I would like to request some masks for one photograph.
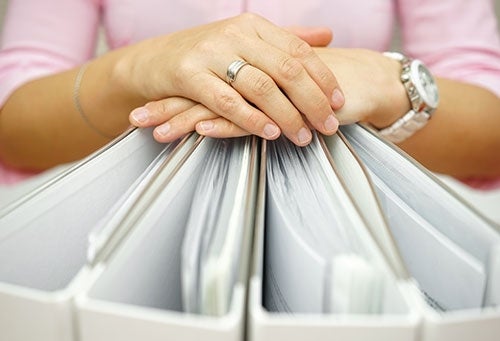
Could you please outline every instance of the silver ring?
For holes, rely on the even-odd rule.
[[[227,82],[231,85],[236,79],[236,77],[241,68],[245,66],[250,64],[243,60],[235,60],[228,66],[226,74],[227,78]]]

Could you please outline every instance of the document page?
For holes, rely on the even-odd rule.
[[[447,310],[482,307],[486,283],[486,272],[483,264],[474,257],[441,233],[419,215],[391,191],[376,175],[372,175],[385,213],[409,270],[418,283],[420,288],[431,305],[438,310]]]
[[[363,161],[373,178],[377,179],[379,195],[385,208],[389,224],[398,244],[399,248],[409,267],[413,269],[413,275],[417,281],[421,281],[421,288],[433,306],[440,310],[456,310],[483,306],[489,275],[498,271],[488,266],[494,263],[494,251],[500,243],[500,235],[492,225],[422,166],[395,146],[382,140],[368,129],[355,124],[350,126],[343,127],[342,131]]]
[[[380,313],[380,303],[383,299],[384,275],[378,266],[373,248],[374,241],[367,242],[367,231],[360,218],[339,185],[333,183],[336,176],[330,166],[316,136],[311,146],[300,148],[283,138],[268,142],[267,176],[268,184],[266,215],[265,274],[265,304],[267,308],[279,311],[299,313]]]
[[[107,147],[78,164],[23,200],[19,205],[8,211],[0,219],[0,258],[9,262],[0,262],[0,281],[42,290],[57,290],[65,287],[87,261],[88,236],[98,223],[129,189],[134,182],[166,146],[153,140],[150,131],[135,130],[113,142]]]
[[[252,154],[258,153],[251,137],[215,140],[213,148],[207,153],[201,177],[197,181],[197,186],[186,228],[186,235],[183,242],[182,257],[183,308],[188,312],[219,316],[227,313],[231,300],[232,292],[241,270],[242,264],[249,257],[242,254],[242,250],[249,250],[242,245],[251,241],[243,239],[248,237],[248,219],[252,213],[247,210],[248,201],[252,200],[248,192],[258,184],[252,182],[256,168],[251,166]]]
[[[174,172],[168,167],[163,167],[142,195],[137,205],[132,208],[122,223],[123,226],[133,226],[121,245],[105,260],[106,270],[102,273],[89,291],[89,297],[108,302],[182,312],[181,265],[181,251],[182,241],[185,235],[185,226],[198,180],[202,175],[205,157],[212,145],[210,139],[203,139],[177,164]]]

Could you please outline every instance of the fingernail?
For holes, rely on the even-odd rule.
[[[339,123],[337,119],[336,119],[334,115],[330,114],[327,118],[324,123],[324,127],[327,132],[331,132],[332,133],[336,131],[338,127]]]
[[[308,129],[304,127],[300,129],[297,135],[298,141],[302,146],[302,144],[306,144],[312,139],[312,135],[309,129]]]
[[[134,121],[138,123],[143,124],[148,120],[149,116],[149,111],[144,107],[140,107],[135,109],[131,112],[131,116]]]
[[[198,127],[203,131],[209,131],[213,129],[214,127],[214,123],[211,121],[203,121],[198,123]]]
[[[280,132],[279,128],[275,125],[269,123],[264,126],[264,133],[267,138],[275,138]]]
[[[157,127],[155,130],[158,134],[162,136],[166,136],[169,132],[171,128],[171,125],[168,123],[166,123],[162,125]]]
[[[344,95],[342,93],[339,89],[335,89],[333,92],[332,97],[332,105],[334,109],[338,109],[344,105],[345,99]]]

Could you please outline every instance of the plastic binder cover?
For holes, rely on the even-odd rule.
[[[220,214],[228,224],[227,228],[231,230],[234,224],[244,225],[243,233],[237,233],[243,239],[236,246],[232,239],[220,250],[221,254],[219,265],[209,268],[211,274],[206,277],[214,280],[207,284],[213,299],[225,303],[225,297],[229,294],[229,303],[221,314],[186,313],[183,307],[182,248],[188,218],[191,213],[194,195],[201,195],[211,200],[211,193],[197,193],[198,187],[203,188],[198,181],[221,181],[222,179],[213,178],[204,167],[207,162],[206,155],[213,151],[215,139],[204,138],[166,184],[158,183],[149,189],[153,194],[151,203],[138,215],[125,220],[125,224],[135,224],[134,228],[117,250],[97,263],[92,272],[92,280],[87,288],[75,299],[80,341],[119,340],[239,340],[243,339],[246,304],[247,266],[252,235],[254,200],[256,190],[257,148],[255,138],[245,138],[244,149],[240,148],[241,158],[237,179],[229,179],[228,183],[238,183],[237,187],[228,185],[223,196],[233,202],[233,205],[222,205]],[[227,246],[241,253],[236,275],[226,266],[231,261],[224,252]],[[225,281],[235,275],[235,282]],[[211,309],[200,308],[201,312]]]
[[[378,138],[375,132],[358,124],[341,128],[347,140],[364,164],[372,180],[392,234],[410,273],[413,277],[419,292],[417,305],[423,317],[422,339],[426,341],[443,340],[482,340],[489,341],[498,340],[500,333],[500,266],[499,253],[500,237],[498,225],[486,219],[452,192],[447,186],[394,145]]]
[[[364,248],[371,250],[372,259],[380,268],[384,270],[386,281],[378,302],[380,311],[367,313],[335,312],[335,308],[326,308],[323,313],[311,312],[318,308],[307,302],[302,309],[311,311],[285,313],[272,311],[264,302],[264,297],[268,295],[265,274],[265,267],[269,266],[265,253],[270,249],[274,252],[288,254],[291,267],[303,267],[304,271],[299,271],[296,275],[305,277],[313,271],[304,265],[306,259],[297,259],[288,248],[293,246],[286,241],[277,239],[274,235],[278,232],[270,230],[269,222],[286,221],[286,212],[269,211],[270,204],[265,202],[270,198],[264,186],[266,182],[266,163],[269,159],[269,143],[264,145],[261,158],[260,185],[258,197],[254,247],[254,261],[250,283],[249,302],[249,340],[333,340],[417,340],[420,319],[414,308],[414,294],[406,287],[414,285],[407,280],[399,280],[391,273],[389,264],[384,262],[384,257],[376,245],[374,240],[369,238],[367,233],[368,229],[362,222],[349,198],[341,187],[337,187],[338,195],[334,202],[339,205],[338,210],[344,210],[356,224],[355,231],[364,237]],[[272,295],[283,295],[281,304],[285,307],[297,306],[296,300],[305,300],[304,296],[314,298],[321,289],[296,290],[293,298],[288,302],[289,293],[282,292],[288,288],[278,287]],[[317,153],[323,152],[316,138],[308,148],[315,148]],[[321,299],[317,299],[319,306],[321,310]],[[271,216],[282,216],[277,220]],[[325,201],[333,198],[324,198]]]
[[[102,149],[7,208],[0,218],[0,339],[12,341],[43,340],[71,340],[74,332],[72,317],[72,299],[87,279],[90,269],[86,262],[87,238],[98,226],[109,210],[137,185],[157,159],[165,158],[174,145],[165,146],[157,143],[152,139],[150,130],[131,130]]]

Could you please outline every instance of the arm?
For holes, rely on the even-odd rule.
[[[439,106],[425,127],[399,145],[403,149],[431,170],[455,176],[459,178],[474,177],[500,177],[500,171],[500,99],[496,94],[482,87],[458,81],[438,77],[437,81],[441,97]],[[360,120],[381,128],[388,126],[410,109],[410,104],[399,77],[401,67],[398,62],[392,60],[377,52],[351,49],[325,49],[318,52],[323,59],[333,69],[346,96],[346,102],[343,108],[336,113],[342,125]]]
[[[500,178],[500,97],[483,87],[438,77],[438,85],[440,92],[441,102],[434,116],[427,126],[418,135],[403,142],[401,147],[431,170],[461,178]]]
[[[73,69],[31,81],[20,87],[9,97],[0,112],[0,157],[2,161],[18,168],[39,170],[48,168],[58,164],[73,161],[87,155],[109,141],[111,137],[117,135],[129,126],[127,118],[130,109],[142,103],[122,90],[117,83],[111,80],[110,71],[117,56],[111,54],[90,63],[82,79],[79,95],[82,108],[86,117],[102,134],[90,126],[76,109],[73,96],[73,86],[79,69]]]
[[[247,14],[241,16],[164,36],[150,39],[106,54],[93,60],[88,66],[79,91],[82,108],[92,125],[109,135],[122,131],[127,125],[127,116],[131,109],[148,101],[171,96],[179,96],[196,100],[214,112],[243,127],[251,133],[270,139],[277,138],[282,132],[297,144],[308,144],[311,137],[310,129],[302,118],[301,113],[319,130],[329,135],[337,130],[324,125],[325,120],[334,117],[332,109],[340,105],[331,97],[336,85],[335,77],[303,40],[259,17]],[[0,123],[0,156],[5,162],[17,167],[42,168],[81,157],[105,142],[101,136],[87,126],[73,106],[73,85],[78,71],[75,69],[34,80],[19,87],[7,100],[1,110]],[[226,68],[234,59],[245,59],[253,65],[242,70],[231,88],[225,81]],[[313,98],[311,102],[304,101],[306,97]],[[246,76],[252,82],[243,82]],[[291,112],[295,119],[289,118]]]
[[[441,102],[437,114],[417,138],[405,142],[402,146],[417,158],[437,171],[448,173],[460,178],[467,177],[499,177],[499,147],[498,134],[500,110],[498,96],[500,96],[500,37],[494,9],[494,1],[490,0],[469,1],[465,0],[447,0],[438,2],[430,0],[406,0],[397,2],[401,26],[403,49],[408,54],[425,62],[437,77],[441,95]]]
[[[441,97],[439,106],[426,126],[401,143],[399,146],[431,170],[461,178],[500,178],[500,97],[483,87],[459,81],[438,77],[437,81]],[[345,96],[345,105],[335,113],[341,124],[348,124],[360,121],[368,123],[378,128],[382,128],[390,125],[410,109],[410,103],[400,78],[401,66],[398,62],[385,56],[379,52],[360,49],[346,49],[316,48],[315,51],[334,72]],[[176,98],[169,98],[146,104],[151,114],[148,122],[142,122],[142,126],[161,125],[166,120],[173,125],[195,128],[202,134],[216,137],[245,136],[248,132],[212,112],[205,107],[192,101]],[[202,126],[208,122],[211,127],[207,132]],[[132,118],[132,124],[141,125]]]
[[[54,159],[59,159],[59,163],[74,160],[67,152],[74,147],[77,156],[82,155],[82,151],[90,145],[95,146],[102,145],[103,141],[86,127],[82,127],[73,108],[71,97],[72,86],[77,70],[67,71],[93,57],[96,42],[99,19],[99,11],[98,2],[88,1],[46,0],[42,1],[12,0],[9,4],[2,33],[2,46],[0,53],[0,155],[2,162],[24,169],[35,170],[46,168],[56,163]],[[80,141],[84,141],[83,145],[77,147]],[[78,13],[78,15],[67,15],[67,13]]]
[[[485,178],[500,177],[499,162],[499,135],[500,54],[498,30],[491,0],[447,0],[438,2],[431,0],[404,0],[397,3],[402,28],[403,50],[410,55],[424,61],[437,76],[441,99],[438,110],[425,128],[401,144],[402,148],[432,170],[453,175],[460,178]],[[389,125],[408,111],[409,102],[399,79],[400,66],[396,62],[391,62],[378,53],[365,50],[324,50],[318,51],[336,75],[346,96],[346,105],[336,113],[342,124],[363,120],[381,128]],[[199,121],[196,125],[197,132],[211,136],[227,136],[245,134],[242,130],[226,120],[208,115],[203,119],[198,118],[203,115],[203,108],[194,109]],[[170,116],[174,122],[183,120],[174,116],[175,110],[171,110]],[[208,121],[210,130],[202,129]],[[152,111],[161,114],[161,107]]]

